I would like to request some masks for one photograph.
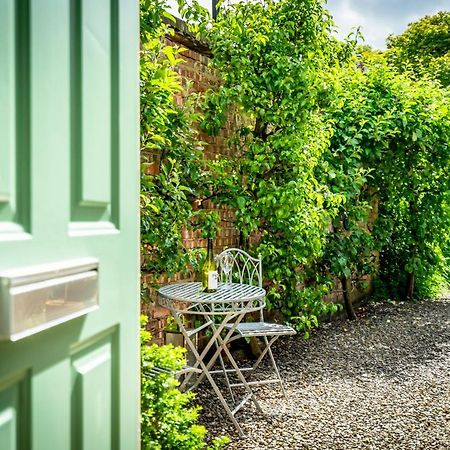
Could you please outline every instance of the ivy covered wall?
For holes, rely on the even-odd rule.
[[[378,272],[377,293],[384,298],[431,298],[448,282],[448,239],[450,227],[450,177],[446,176],[450,161],[450,108],[448,90],[426,78],[420,81],[390,65],[385,55],[358,48],[352,36],[341,42],[332,35],[333,21],[320,0],[276,0],[235,2],[220,10],[215,21],[198,5],[181,5],[181,11],[198,40],[193,39],[185,29],[170,27],[159,19],[164,15],[164,0],[142,0],[141,21],[141,147],[142,151],[141,216],[143,296],[151,306],[153,289],[159,283],[192,276],[201,265],[205,237],[216,237],[216,250],[233,244],[263,255],[267,305],[307,335],[320,319],[339,310],[338,304],[328,301],[341,291],[348,316],[353,319],[352,296],[370,287],[370,277]],[[151,315],[154,322],[166,312],[153,308]]]
[[[210,60],[210,48],[189,32],[184,22],[177,19],[175,23],[167,22],[170,32],[164,37],[163,44],[171,47],[184,49],[178,56],[177,64],[172,67],[181,78],[183,90],[174,93],[176,105],[182,106],[185,101],[185,94],[205,93],[207,90],[216,89],[220,86],[220,80],[211,67]],[[156,294],[154,285],[177,281],[181,279],[193,279],[194,272],[161,273],[146,269],[144,262],[142,273],[142,289],[143,297],[142,310],[149,318],[148,326],[155,340],[162,342],[168,311],[155,303]],[[201,146],[203,158],[212,161],[220,161],[222,157],[233,158],[236,148],[228,142],[233,135],[239,124],[240,118],[236,112],[230,112],[226,117],[216,135],[209,135],[204,131],[196,128],[196,138]],[[225,248],[243,245],[242,236],[235,225],[236,217],[235,209],[225,205],[215,206],[211,200],[202,200],[202,196],[192,200],[192,209],[197,210],[214,211],[218,213],[220,218],[214,243],[216,253]],[[181,232],[181,244],[187,251],[206,248],[207,240],[202,235],[201,229],[193,229],[183,228]],[[142,158],[145,173],[151,176],[157,176],[160,172],[160,153],[152,151],[143,151]],[[356,285],[351,288],[350,296],[352,302],[357,302],[371,291],[371,276],[366,276],[367,285]],[[327,302],[343,302],[343,292],[340,280],[336,278],[334,288],[322,298]],[[257,242],[259,237],[255,234],[250,238],[250,242]],[[376,207],[372,213],[371,221],[375,221]],[[142,260],[145,260],[145,245]],[[276,310],[271,313],[277,315]]]

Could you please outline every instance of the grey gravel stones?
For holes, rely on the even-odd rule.
[[[442,299],[418,303],[370,304],[358,309],[358,322],[351,322],[341,319],[324,325],[306,342],[299,336],[280,339],[273,349],[285,382],[287,400],[282,397],[280,389],[274,386],[257,388],[257,395],[265,414],[257,414],[253,405],[249,402],[237,417],[246,435],[243,439],[239,437],[217,400],[204,382],[196,398],[204,408],[201,419],[212,435],[228,434],[232,440],[229,450],[263,450],[267,449],[312,450],[419,450],[450,449],[450,299]]]

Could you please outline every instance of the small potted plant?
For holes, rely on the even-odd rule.
[[[183,336],[174,318],[170,316],[166,319],[165,334],[165,344],[171,344],[175,346],[184,346],[184,341]]]

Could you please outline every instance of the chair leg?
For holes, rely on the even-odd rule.
[[[269,356],[271,360],[273,368],[279,381],[282,391],[282,393],[285,399],[287,399],[286,393],[284,387],[284,385],[279,372],[278,367],[273,356],[273,355],[271,348],[270,349],[272,342],[269,344],[267,337],[264,337],[264,340],[267,347],[268,345],[268,350]]]
[[[264,337],[265,342],[265,346],[263,350],[257,360],[254,364],[252,368],[252,372],[254,372],[260,364],[269,350],[271,346],[279,337],[280,336],[273,336],[271,340],[269,342],[267,338],[268,337]]]
[[[272,365],[273,370],[276,376],[277,382],[281,387],[282,393],[284,398],[287,399],[283,381],[282,380],[279,370],[272,352],[271,347],[273,344],[280,336],[275,335],[269,340],[266,336],[262,336],[265,344],[264,348],[257,360],[252,367],[248,369],[249,373],[245,378],[248,383],[255,371],[259,366],[263,360],[267,353],[268,354]],[[227,379],[227,383],[229,384],[229,380],[223,364],[222,357],[220,356],[221,360],[222,368]],[[232,396],[233,396],[230,384],[228,387]]]
[[[268,353],[271,361],[271,363],[277,379],[281,387],[284,398],[287,398],[283,382],[281,377],[271,349],[272,344],[280,337],[278,336],[273,336],[271,340],[268,340],[267,336],[263,336],[264,344],[265,342],[265,347],[262,352],[258,359],[253,366],[249,376],[247,379],[249,380],[257,368],[261,363],[266,354]]]

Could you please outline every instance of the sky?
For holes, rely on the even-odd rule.
[[[439,11],[450,11],[450,0],[328,0],[327,5],[327,9],[332,13],[335,22],[339,30],[338,35],[342,37],[346,36],[354,28],[360,26],[363,35],[365,39],[364,43],[381,50],[385,49],[385,41],[388,35],[392,34],[397,35],[402,33],[406,28],[408,24],[417,20],[426,15],[432,15]]]
[[[360,25],[366,43],[376,49],[385,49],[385,39],[391,34],[401,34],[406,28],[409,23],[416,21],[426,15],[432,15],[439,11],[450,11],[450,0],[327,0],[327,7],[330,11],[339,30],[338,35],[342,38]],[[210,10],[213,0],[196,0],[203,6]],[[167,0],[172,13],[176,15],[176,0]]]

